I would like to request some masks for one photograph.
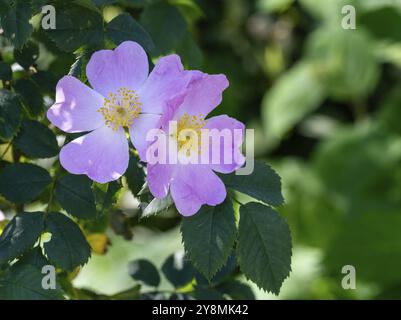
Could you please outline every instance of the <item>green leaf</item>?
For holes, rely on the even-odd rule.
[[[46,222],[46,231],[51,233],[51,241],[44,243],[44,248],[50,262],[56,266],[68,271],[72,271],[77,266],[85,264],[88,260],[91,254],[89,245],[86,240],[86,239],[78,225],[66,216],[60,213],[54,212],[48,214]]]
[[[130,14],[124,13],[118,16],[111,21],[107,24],[106,29],[107,34],[116,45],[118,45],[125,41],[130,40],[134,41],[140,44],[146,51],[150,51],[154,48],[154,44],[151,38],[144,28],[132,18]]]
[[[184,219],[182,225],[181,230],[185,249],[195,267],[209,280],[221,269],[229,257],[233,247],[236,236],[236,229],[234,213],[231,201],[226,200],[223,204],[214,207],[204,206],[200,209],[198,213],[193,216]]]
[[[160,214],[164,212],[167,212],[169,208],[173,205],[173,201],[170,195],[169,195],[164,198],[160,199],[156,198],[152,199],[150,203],[144,208],[143,209],[140,215],[141,219]]]
[[[85,69],[84,67],[89,60],[89,56],[88,52],[85,51],[85,52],[79,55],[76,59],[74,63],[72,64],[68,74],[77,78],[84,82],[85,82],[86,78]]]
[[[44,94],[53,95],[54,93],[54,88],[56,87],[57,81],[56,75],[51,72],[47,71],[39,71],[35,73],[34,73],[31,78],[34,82],[39,88],[41,93]]]
[[[141,190],[145,182],[145,174],[143,166],[141,165],[139,160],[137,156],[132,155],[130,158],[128,168],[125,174],[129,189],[131,190],[134,196],[137,196],[138,194]]]
[[[0,138],[7,140],[11,139],[16,133],[19,127],[21,120],[21,105],[16,95],[5,89],[0,89]]]
[[[286,222],[280,215],[270,208],[259,203],[251,202],[240,207],[239,239],[238,243],[237,252],[240,268],[246,277],[256,283],[260,288],[278,295],[283,282],[288,276],[291,269],[291,256],[292,254],[290,230]]]
[[[237,175],[234,173],[227,175],[221,174],[220,177],[226,186],[227,187],[248,195],[267,204],[274,206],[282,205],[284,201],[281,191],[281,180],[279,175],[267,164],[261,161],[255,161],[254,166],[254,171],[249,175]]]
[[[251,288],[247,285],[237,280],[231,280],[229,281],[224,283],[217,287],[217,290],[221,292],[223,294],[227,294],[231,299],[236,300],[255,300],[255,296]]]
[[[154,287],[158,287],[160,283],[160,276],[158,271],[154,265],[150,262],[146,260],[140,259],[141,260],[136,260],[129,263],[129,273],[132,278],[138,281],[140,281],[150,286]]]
[[[33,29],[29,21],[32,15],[32,10],[31,6],[30,1],[22,0],[1,0],[0,3],[5,10],[0,10],[0,15],[1,25],[4,30],[5,37],[9,39],[14,46],[18,49],[22,47],[30,36],[33,30]]]
[[[38,116],[42,114],[44,107],[43,98],[40,92],[40,89],[38,85],[30,79],[19,79],[13,86],[15,90],[21,98],[22,102],[29,110],[32,116]]]
[[[22,127],[20,132],[15,140],[14,145],[17,148],[25,155],[29,157],[36,158],[48,158],[53,157],[57,155],[59,151],[57,140],[55,135],[48,127],[37,121],[31,120],[23,120]]]
[[[187,27],[184,19],[177,8],[165,2],[159,2],[146,7],[145,7],[140,20],[141,23],[150,34],[155,44],[155,48],[151,51],[154,56],[166,54],[173,52],[182,39],[184,38]]]
[[[39,212],[33,212],[31,213],[21,213],[15,216],[7,225],[0,238],[0,264],[7,262],[19,257],[21,255],[35,244],[42,232],[44,227],[43,217],[43,213]]]
[[[101,47],[104,41],[103,21],[103,17],[98,13],[80,6],[69,6],[65,8],[57,8],[57,13],[56,17],[57,21],[57,28],[53,30],[46,30],[47,33],[60,49],[67,52],[72,52],[83,46],[94,47]]]
[[[186,259],[185,254],[179,252],[168,257],[162,266],[162,271],[164,275],[171,284],[176,288],[182,287],[191,282],[194,277],[194,271],[191,263]]]
[[[28,264],[17,264],[6,271],[0,278],[0,299],[9,300],[52,300],[63,299],[60,289],[52,290],[47,290],[43,289],[42,284],[43,274],[35,266]]]
[[[30,66],[32,66],[39,56],[39,48],[37,44],[31,41],[29,41],[21,48],[23,49],[15,49],[14,52],[15,61],[25,69],[29,69]]]
[[[51,178],[48,172],[44,169],[33,164],[21,163],[15,163],[17,164],[12,164],[5,167],[0,174],[0,193],[9,200],[16,203],[27,203],[39,196],[43,191],[51,182]]]
[[[309,113],[318,107],[325,97],[324,91],[316,72],[310,63],[300,63],[291,69],[275,82],[272,88],[268,91],[263,100],[262,105],[263,120],[266,133],[266,137],[271,137],[273,143],[283,138],[286,133],[290,131],[293,127]]]
[[[78,218],[86,219],[95,218],[97,214],[94,195],[91,186],[91,181],[86,176],[80,175],[72,175],[68,174],[59,180],[56,185],[55,194],[56,198],[61,205],[69,214]]]
[[[25,254],[18,260],[18,264],[28,264],[36,267],[37,269],[42,270],[42,267],[50,264],[46,257],[43,255],[41,247],[39,245],[29,251]]]
[[[12,79],[12,71],[11,66],[7,63],[0,61],[0,80],[7,81],[11,81]]]
[[[207,287],[212,286],[214,287],[224,282],[231,277],[232,277],[237,267],[237,262],[235,254],[235,252],[233,252],[228,259],[225,264],[212,278],[213,279],[208,280],[202,275],[199,272],[195,272],[195,277],[198,285],[201,286]]]

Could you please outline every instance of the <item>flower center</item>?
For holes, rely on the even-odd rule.
[[[107,98],[104,99],[104,105],[97,110],[103,115],[106,125],[116,131],[121,127],[124,128],[128,128],[132,125],[134,120],[139,117],[141,109],[141,103],[138,96],[134,90],[126,89],[128,88],[124,87],[119,89],[117,93],[110,92]]]
[[[195,148],[197,153],[200,153],[201,149],[201,143],[202,129],[204,128],[208,121],[203,118],[202,114],[190,116],[187,112],[177,121],[177,133],[178,149],[182,150],[185,145],[187,155],[190,156],[191,151]]]

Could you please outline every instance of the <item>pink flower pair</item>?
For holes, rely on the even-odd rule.
[[[169,121],[175,121],[185,127],[224,130],[244,130],[244,125],[238,121],[225,115],[213,117],[206,121],[206,116],[221,103],[223,91],[229,86],[225,75],[211,75],[196,71],[185,71],[177,54],[160,58],[150,74],[147,55],[141,46],[134,42],[128,41],[123,43],[114,50],[102,50],[94,53],[87,66],[86,72],[91,88],[72,76],[66,76],[60,80],[57,86],[55,103],[48,111],[47,116],[50,122],[66,133],[91,132],[74,140],[63,147],[60,153],[60,164],[69,172],[75,174],[84,174],[96,182],[103,183],[118,179],[125,173],[129,162],[129,147],[126,130],[142,161],[146,162],[147,151],[152,142],[146,137],[151,129],[167,129]],[[170,192],[178,211],[185,216],[194,215],[204,203],[213,206],[222,203],[226,196],[226,188],[215,172],[231,173],[243,165],[244,159],[239,150],[243,138],[238,141],[233,140],[230,149],[236,160],[226,165],[221,157],[221,163],[213,164],[157,164],[149,164],[147,179],[150,191],[156,198],[163,198]]]

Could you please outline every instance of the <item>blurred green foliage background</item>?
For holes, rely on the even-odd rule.
[[[158,52],[153,52],[154,56],[170,53],[174,47],[188,68],[198,68],[211,73],[225,73],[231,82],[223,102],[216,111],[238,118],[255,131],[255,157],[271,162],[282,178],[286,203],[280,210],[290,224],[294,246],[292,273],[283,286],[279,299],[360,299],[401,298],[401,6],[401,1],[381,0],[171,0],[179,6],[184,18],[171,14],[155,14],[156,10],[141,14],[139,20],[156,43]],[[112,294],[131,287],[133,282],[127,271],[128,261],[139,258],[149,259],[158,266],[173,252],[183,250],[176,217],[162,216],[149,221],[150,228],[136,227],[131,231],[124,228],[125,215],[132,215],[139,203],[127,192],[120,200],[121,213],[112,217],[113,232],[108,233],[110,242],[106,253],[101,249],[82,270],[74,281],[75,286],[89,288],[104,294]],[[56,77],[64,76],[74,61],[74,55],[61,53],[49,43],[37,62],[41,70],[49,70]],[[153,0],[125,0],[125,5],[109,5],[104,8],[105,19],[109,21],[123,11],[139,16],[136,4]],[[344,290],[341,286],[343,265],[353,265],[356,269],[356,290]],[[343,30],[342,7],[350,4],[356,8],[356,30]],[[262,292],[252,285],[257,297],[261,299],[277,297]],[[162,288],[170,285],[163,279]],[[53,84],[56,79],[46,79]]]
[[[293,273],[285,283],[280,298],[322,299],[341,298],[401,298],[401,279],[399,271],[401,267],[401,89],[401,5],[400,1],[352,0],[311,0],[198,1],[208,19],[201,20],[195,31],[204,54],[204,64],[207,70],[226,73],[232,82],[222,107],[228,113],[245,121],[248,127],[256,130],[256,155],[272,162],[282,177],[285,193],[286,204],[281,210],[290,223],[294,241]],[[357,290],[344,290],[341,286],[343,265],[352,265],[356,267]],[[344,30],[342,8],[346,5],[353,5],[356,10],[356,30]]]

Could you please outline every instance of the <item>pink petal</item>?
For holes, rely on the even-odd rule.
[[[102,115],[96,110],[103,105],[104,98],[99,94],[72,76],[65,76],[58,82],[56,90],[56,100],[54,105],[50,107],[47,113],[47,117],[51,123],[60,129],[69,133],[91,131],[103,125],[104,121]]]
[[[145,81],[148,75],[149,67],[147,55],[141,46],[135,42],[131,41],[127,41],[120,44],[115,50],[101,50],[94,53],[91,58],[87,66],[86,71],[88,79],[93,88],[104,96],[107,97],[110,92],[116,93],[120,87],[126,87],[137,91]]]
[[[170,184],[173,174],[174,170],[174,166],[170,165],[155,164],[153,165],[147,165],[147,180],[150,191],[154,197],[159,198],[165,198],[168,194]]]
[[[205,118],[208,114],[220,104],[222,100],[222,96],[223,92],[229,85],[227,78],[223,75],[212,75],[201,73],[193,70],[191,73],[193,77],[188,89],[188,92],[183,103],[179,108],[175,118],[177,119],[186,113],[190,115],[201,115]]]
[[[224,201],[227,195],[225,187],[223,183],[220,179],[211,169],[206,166],[198,165],[178,165],[175,169],[173,178],[170,185],[171,194],[177,209],[183,216],[190,216],[198,212],[202,205],[206,204],[212,206],[218,205]]]
[[[209,147],[210,155],[209,159],[210,167],[215,171],[222,173],[230,173],[243,166],[245,162],[245,158],[240,151],[240,147],[243,143],[245,127],[244,124],[233,118],[229,117],[226,115],[220,115],[209,119],[206,128],[211,129],[217,129],[221,133],[227,129],[230,131],[231,141],[227,140],[232,143],[224,143],[223,139],[220,139],[220,145],[213,146],[212,139]],[[220,154],[220,163],[213,165],[211,153],[216,152]],[[225,155],[227,160],[232,159],[224,164]],[[213,130],[208,132],[213,133]]]
[[[106,183],[117,179],[123,175],[128,167],[129,155],[128,143],[123,128],[116,131],[104,126],[88,134],[74,140],[62,148],[60,155],[60,163],[67,171],[73,174],[85,174],[91,179],[100,183]]]
[[[154,141],[147,141],[147,135],[150,130],[155,129],[159,129],[160,125],[161,115],[153,114],[141,114],[139,118],[135,119],[132,125],[129,130],[131,140],[134,146],[137,150],[140,157],[142,161],[146,161],[146,153],[148,146]]]
[[[139,90],[139,94],[142,104],[142,112],[149,113],[156,113],[160,114],[164,112],[166,102],[183,92],[191,79],[190,74],[184,70],[179,56],[175,55],[170,55],[159,59],[159,60],[141,89]]]

